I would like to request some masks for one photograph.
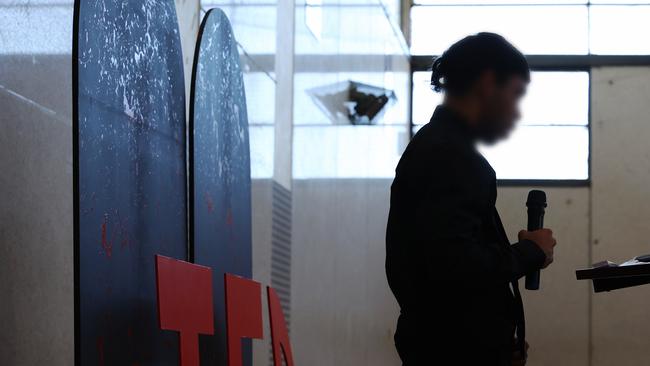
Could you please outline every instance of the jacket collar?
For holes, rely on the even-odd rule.
[[[436,106],[436,108],[431,118],[430,123],[437,126],[439,128],[445,133],[451,135],[448,137],[453,137],[466,142],[472,145],[476,142],[476,136],[470,128],[468,122],[457,113],[448,107],[443,105]]]

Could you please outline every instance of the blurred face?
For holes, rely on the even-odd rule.
[[[491,144],[507,137],[514,128],[521,115],[520,110],[520,102],[526,91],[528,83],[523,77],[514,75],[499,83],[492,72],[487,72],[480,78],[478,91],[480,111],[479,134],[479,138],[484,142]]]

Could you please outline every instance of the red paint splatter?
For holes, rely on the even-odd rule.
[[[214,208],[214,203],[212,198],[209,193],[210,192],[205,192],[205,199],[207,206],[208,212],[211,213],[213,212]]]
[[[104,339],[102,336],[98,336],[100,337],[97,337],[96,344],[98,353],[99,361],[99,365],[102,366],[105,364],[104,359]]]
[[[232,226],[233,224],[233,218],[232,211],[229,207],[226,214],[226,223],[228,226]]]
[[[101,245],[104,252],[108,258],[112,257],[113,251],[114,243],[119,241],[121,248],[128,247],[131,243],[128,227],[128,217],[122,218],[118,210],[115,209],[113,217],[113,226],[112,224],[109,230],[109,213],[104,214],[103,221],[101,225]]]
[[[103,222],[101,226],[101,244],[106,256],[110,258],[112,255],[112,249],[113,243],[108,240],[107,233],[107,228],[108,214],[105,214],[104,217]]]

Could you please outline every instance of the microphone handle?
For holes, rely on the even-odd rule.
[[[536,209],[528,208],[528,218],[527,231],[534,231],[543,228],[544,216],[544,209]],[[525,281],[525,288],[528,290],[539,290],[540,284],[540,270],[538,270],[526,276]]]

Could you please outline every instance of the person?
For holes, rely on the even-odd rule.
[[[392,185],[386,239],[386,271],[389,285],[401,308],[394,340],[404,366],[425,365],[525,365],[527,347],[522,300],[517,279],[547,266],[553,261],[553,250],[556,242],[550,230],[520,231],[517,243],[510,245],[495,206],[497,192],[495,171],[475,147],[480,142],[491,144],[506,137],[520,116],[518,104],[525,93],[530,77],[529,67],[524,56],[502,36],[491,33],[478,33],[458,41],[434,61],[431,80],[433,90],[444,93],[443,103],[436,108],[430,121],[417,132],[400,159]]]

